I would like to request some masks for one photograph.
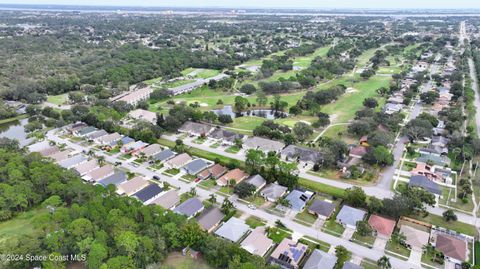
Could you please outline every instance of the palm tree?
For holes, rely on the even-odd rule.
[[[224,199],[223,203],[221,208],[223,213],[227,215],[230,213],[230,212],[234,207],[233,203],[229,200],[228,199]]]
[[[105,157],[103,156],[98,156],[97,159],[98,164],[101,166],[103,166],[105,163]]]
[[[195,196],[196,195],[196,191],[195,187],[191,187],[190,192],[189,190],[189,194],[192,196]]]
[[[213,204],[215,204],[217,200],[215,194],[211,193],[213,194],[210,194],[210,196],[208,200],[210,202]]]
[[[384,269],[390,269],[391,267],[391,265],[388,257],[384,255],[385,256],[383,256],[377,261],[377,265],[381,268]]]

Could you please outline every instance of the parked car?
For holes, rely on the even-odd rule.
[[[156,175],[155,176],[154,174],[153,179],[156,180],[160,181],[160,177]]]

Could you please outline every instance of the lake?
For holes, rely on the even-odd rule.
[[[3,124],[0,124],[0,137],[4,138],[17,139],[19,142],[21,147],[33,141],[26,136],[28,135],[25,131],[24,126],[28,123],[28,119],[21,119],[23,120],[19,120]]]

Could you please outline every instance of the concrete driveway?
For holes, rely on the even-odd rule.
[[[376,249],[380,250],[384,250],[388,241],[388,240],[383,238],[377,237],[374,242],[373,244],[373,248]]]
[[[421,263],[422,251],[423,250],[414,247],[414,248],[411,249],[410,258],[409,256],[408,262],[411,263],[415,264],[419,264]]]
[[[348,240],[350,240],[353,235],[355,231],[356,230],[347,227],[344,231],[342,235],[342,238]]]

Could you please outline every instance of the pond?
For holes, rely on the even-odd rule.
[[[27,137],[27,134],[24,128],[24,126],[28,123],[28,119],[21,119],[23,120],[12,121],[14,122],[9,122],[4,124],[0,124],[0,137],[4,138],[17,139],[19,142],[21,146],[23,146],[27,144],[32,140]]]
[[[288,113],[271,110],[264,109],[250,110],[244,112],[238,113],[234,111],[233,110],[232,106],[224,106],[222,109],[212,110],[216,115],[229,115],[233,118],[235,118],[245,116],[253,116],[260,117],[272,120],[275,119],[288,117]]]

